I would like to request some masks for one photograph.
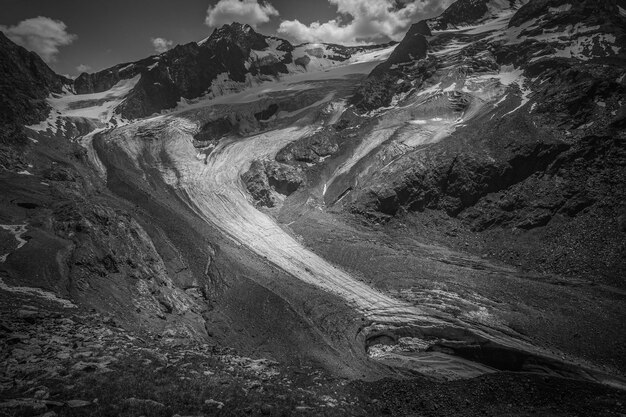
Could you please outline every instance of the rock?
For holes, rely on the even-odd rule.
[[[251,195],[259,206],[274,207],[278,201],[274,194],[277,193],[287,196],[293,193],[304,181],[302,172],[297,168],[274,161],[254,161],[248,171],[242,175],[242,179]]]
[[[274,406],[270,404],[263,404],[260,408],[261,414],[266,415],[270,415],[273,411],[274,410]]]
[[[36,412],[40,412],[45,410],[46,406],[45,402],[35,399],[26,398],[22,399],[11,399],[1,402],[0,403],[0,409],[11,408],[27,408],[32,410]]]
[[[17,317],[30,323],[34,323],[38,319],[42,317],[41,313],[37,311],[21,309],[17,313]]]
[[[74,371],[85,372],[91,372],[95,371],[104,367],[102,364],[93,362],[87,362],[79,361],[70,368]]]
[[[72,81],[56,74],[49,68],[39,56],[14,43],[7,38],[4,33],[0,33],[0,65],[3,75],[3,82],[0,86],[0,97],[11,98],[10,102],[3,99],[0,109],[0,143],[5,139],[15,142],[17,138],[8,136],[16,129],[21,132],[21,126],[33,124],[45,119],[48,115],[49,107],[45,99],[52,93],[62,93],[63,85],[71,85]]]
[[[211,399],[205,400],[204,404],[210,406],[214,406],[218,409],[222,409],[224,407],[224,403],[222,402]]]
[[[70,400],[66,402],[66,405],[71,408],[74,408],[85,407],[93,404],[89,401],[81,400],[75,399],[77,400]]]
[[[76,178],[74,172],[69,169],[65,167],[60,166],[57,164],[55,164],[43,172],[43,177],[48,180],[52,181],[71,182],[75,182]]]
[[[49,395],[49,390],[47,387],[43,387],[36,390],[33,396],[35,399],[44,400],[48,398],[50,394]]]
[[[618,225],[618,230],[621,232],[626,232],[626,214],[622,214],[622,215],[618,217],[617,221]]]
[[[131,397],[123,400],[122,402],[130,406],[139,407],[151,406],[152,407],[164,408],[167,407],[163,404],[159,402],[149,399],[142,399]]]
[[[6,343],[10,345],[18,343],[29,339],[29,335],[22,333],[12,333],[8,335],[6,339]]]
[[[297,162],[314,163],[318,163],[324,158],[335,154],[339,148],[336,142],[336,137],[337,133],[332,129],[324,129],[310,136],[305,137],[297,141],[292,143],[280,150],[276,156],[276,161],[283,163]]]

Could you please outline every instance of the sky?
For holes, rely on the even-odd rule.
[[[16,43],[36,52],[59,74],[75,76],[82,72],[95,72],[120,63],[131,62],[157,53],[161,53],[177,45],[204,39],[217,27],[235,21],[252,25],[260,33],[282,37],[296,43],[308,41],[347,44],[375,43],[401,39],[410,24],[440,14],[453,0],[191,0],[114,0],[100,1],[78,0],[0,0],[0,30]]]

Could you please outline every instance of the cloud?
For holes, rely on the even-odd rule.
[[[339,43],[346,44],[353,44],[362,43],[383,37],[395,40],[400,40],[410,25],[421,19],[433,16],[443,11],[453,0],[327,0],[337,7],[338,17],[323,23],[314,22],[309,25],[304,24],[298,20],[288,20],[282,21],[278,29],[279,33],[290,37],[298,41]]]
[[[77,66],[76,69],[79,73],[88,72],[93,69],[89,65],[81,64]]]
[[[64,22],[46,17],[40,16],[21,21],[17,25],[8,27],[0,25],[0,31],[4,32],[7,37],[16,43],[36,53],[45,61],[49,63],[56,61],[56,56],[59,52],[59,47],[69,45],[79,37],[74,34],[67,33],[67,26]]]
[[[262,1],[260,3],[256,0],[221,0],[214,6],[209,6],[205,20],[205,24],[211,27],[215,27],[234,22],[238,22],[244,24],[248,24],[254,27],[260,24],[269,22],[272,16],[278,16],[279,12],[269,3]]]
[[[156,37],[158,38],[151,38],[151,42],[156,52],[160,54],[165,52],[173,46],[174,42],[160,37]]]

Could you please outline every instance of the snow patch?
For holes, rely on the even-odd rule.
[[[582,36],[571,41],[570,45],[560,49],[557,49],[555,53],[532,58],[531,63],[546,57],[553,57],[574,58],[582,61],[586,61],[598,56],[602,56],[618,54],[621,48],[615,45],[616,37],[611,34],[597,34],[590,36]],[[592,31],[595,28],[587,28]]]
[[[118,70],[120,72],[122,72],[129,69],[133,67],[135,65],[132,63],[130,64],[129,64],[123,67]]]
[[[72,94],[64,95],[55,97],[51,96],[46,100],[52,109],[48,117],[45,121],[26,127],[32,130],[40,132],[50,130],[55,134],[58,129],[60,118],[85,118],[106,124],[114,118],[114,111],[124,100],[129,92],[133,89],[142,75],[138,75],[130,79],[121,80],[109,90],[98,93],[76,95]]]
[[[27,242],[22,236],[27,230],[27,224],[13,225],[0,225],[0,229],[1,228],[13,234],[19,245],[13,250],[15,251],[19,249],[24,246]],[[0,256],[0,262],[5,262],[8,256],[11,252]]]
[[[77,308],[77,306],[69,300],[58,297],[57,295],[53,293],[39,288],[27,287],[9,287],[0,277],[0,290],[2,290],[13,293],[26,295],[35,296],[54,302],[59,303],[65,308]]]
[[[571,10],[572,6],[571,4],[563,4],[563,5],[556,7],[550,7],[549,9],[549,13],[550,13],[556,14],[566,12],[570,10]]]

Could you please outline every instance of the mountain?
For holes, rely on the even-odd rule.
[[[352,47],[324,43],[296,45],[236,23],[218,28],[207,39],[71,80],[56,75],[35,56],[0,36],[0,61],[6,74],[2,86],[5,126],[0,181],[0,407],[11,414],[134,415],[327,415],[331,416],[428,415],[618,415],[626,399],[626,328],[624,300],[626,259],[625,9],[623,1],[497,0],[457,0],[441,16],[413,23],[400,43]]]
[[[479,25],[497,17],[501,13],[517,8],[529,0],[464,0],[455,2],[439,16],[428,21],[428,25],[434,30],[440,30],[457,29],[464,26]]]
[[[123,64],[92,74],[81,74],[74,83],[77,94],[102,93],[123,80],[141,76],[124,101],[115,112],[125,119],[131,119],[143,117],[176,107],[181,99],[190,100],[207,94],[217,96],[237,91],[284,74],[327,68],[347,60],[357,53],[379,49],[391,45],[363,47],[346,47],[324,44],[302,44],[295,47],[285,40],[257,33],[251,26],[234,23],[217,29],[205,40],[178,46],[167,52],[132,63]]]
[[[17,163],[20,158],[20,153],[13,145],[25,145],[27,140],[23,132],[23,126],[32,124],[46,118],[51,108],[45,100],[52,93],[61,94],[71,88],[71,80],[56,74],[47,66],[39,56],[15,44],[0,31],[0,70],[3,74],[0,83],[0,163],[4,166],[10,166]]]
[[[341,196],[340,204],[355,212],[382,219],[400,216],[404,213],[440,211],[475,232],[482,232],[491,239],[476,250],[492,253],[504,260],[510,256],[531,268],[543,268],[560,273],[601,274],[606,282],[619,283],[625,271],[617,253],[623,252],[624,193],[624,104],[626,44],[626,16],[617,2],[532,1],[527,3],[458,1],[440,17],[414,24],[387,61],[377,66],[351,99],[358,109],[390,118],[410,119],[407,126],[369,156],[365,171],[354,170],[330,182],[326,200],[329,204]],[[516,230],[537,230],[533,243],[525,242],[520,250],[501,250],[504,230],[514,236]],[[522,245],[517,239],[503,239],[511,248]],[[497,12],[484,13],[485,6],[499,5]]]

